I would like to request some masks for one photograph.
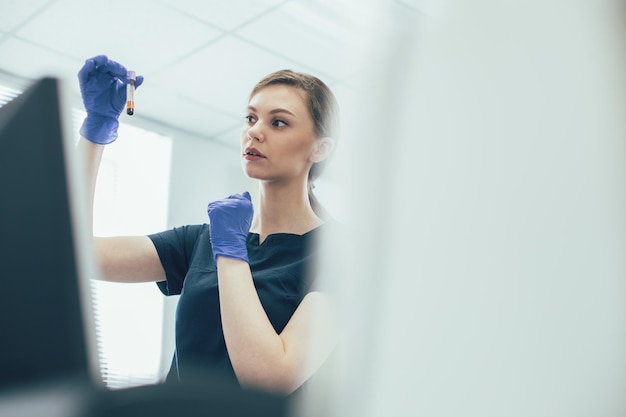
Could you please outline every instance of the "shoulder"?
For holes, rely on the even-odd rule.
[[[148,237],[153,240],[194,240],[201,236],[204,232],[208,233],[208,229],[209,229],[207,224],[197,224],[195,225],[187,225],[175,227],[167,230],[155,233],[149,234]]]
[[[184,253],[188,256],[195,250],[196,246],[204,240],[209,241],[209,236],[208,225],[204,224],[199,224],[195,225],[188,225],[176,227],[168,230],[147,235],[152,242],[161,256],[168,253],[175,255]]]

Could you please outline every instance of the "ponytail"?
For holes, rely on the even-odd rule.
[[[315,186],[312,180],[309,178],[308,185],[308,198],[312,209],[317,216],[321,219],[325,221],[330,220],[331,217],[327,210],[323,207],[315,195],[313,190]]]

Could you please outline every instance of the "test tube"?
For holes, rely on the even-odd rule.
[[[127,95],[126,110],[127,114],[132,116],[134,113],[134,93],[135,89],[136,75],[135,71],[128,71],[127,73],[129,80],[127,87]]]

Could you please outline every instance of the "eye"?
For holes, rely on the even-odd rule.
[[[288,125],[285,121],[279,119],[275,119],[272,123],[274,127],[284,127]]]
[[[252,124],[255,123],[256,119],[253,115],[249,115],[245,116],[245,119],[248,124]]]

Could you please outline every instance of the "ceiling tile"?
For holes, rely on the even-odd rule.
[[[160,5],[144,0],[136,0],[131,3],[122,0],[98,1],[60,0],[22,27],[16,35],[82,60],[98,54],[105,54],[129,67],[156,68],[174,61],[219,35],[220,31],[209,27]]]
[[[21,77],[33,79],[43,76],[56,76],[62,78],[71,78],[70,83],[77,79],[75,77],[82,63],[81,61],[65,57],[34,44],[13,38],[9,38],[4,42],[0,43],[0,60],[3,70]]]
[[[324,78],[343,78],[355,71],[353,56],[363,53],[366,47],[355,25],[356,16],[350,10],[340,7],[344,2],[332,3],[321,1],[294,1],[285,4],[272,13],[255,20],[237,31],[238,35],[256,45],[276,52],[299,63],[310,70],[323,74]]]
[[[200,137],[209,138],[216,132],[231,128],[236,125],[240,125],[241,118],[227,115],[214,109],[208,108],[197,102],[181,96],[177,92],[159,85],[154,85],[147,80],[137,91],[135,97],[137,115],[141,116],[145,115],[163,124],[193,133]]]
[[[155,76],[153,80],[156,84],[169,85],[173,80],[177,80],[177,90],[181,95],[194,98],[209,107],[237,117],[242,117],[249,93],[253,86],[264,76],[276,70],[294,67],[294,63],[274,55],[236,39],[226,37],[204,49],[199,53],[185,59]]]
[[[40,11],[40,9],[50,0],[32,0],[10,1],[4,0],[0,6],[0,30],[5,31],[11,31],[17,27],[29,18]]]
[[[66,79],[71,92],[72,104],[81,106],[76,75],[86,58],[104,53],[147,78],[137,93],[137,117],[130,119],[135,123],[152,123],[165,129],[178,129],[202,137],[213,138],[224,145],[237,147],[243,115],[249,92],[257,81],[270,72],[285,68],[308,72],[321,78],[335,91],[343,111],[350,110],[349,99],[355,86],[355,71],[363,65],[350,58],[364,42],[360,35],[364,29],[376,27],[370,20],[383,19],[388,13],[375,13],[372,5],[349,0],[136,0],[131,3],[123,0],[96,1],[74,0],[24,0],[20,1],[0,1],[0,70],[28,80],[51,74]]]
[[[280,3],[285,0],[231,0],[227,1],[221,0],[164,0],[159,2],[182,13],[187,14],[225,30],[230,30],[257,16],[264,14]]]

